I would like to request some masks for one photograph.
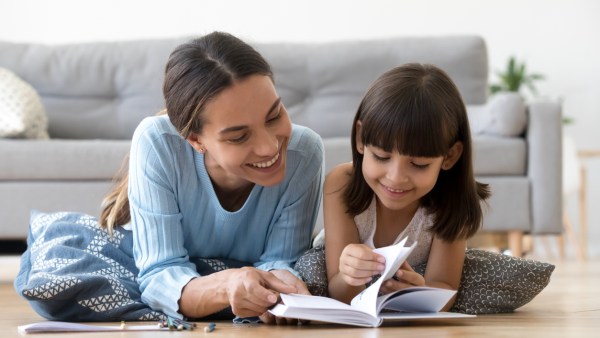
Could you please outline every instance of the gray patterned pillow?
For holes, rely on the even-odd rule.
[[[554,265],[533,260],[518,258],[476,249],[468,249],[466,255],[461,282],[455,303],[449,311],[471,314],[487,314],[511,312],[529,302],[547,286],[554,269]],[[324,250],[321,246],[308,250],[297,262],[295,268],[300,274],[313,294],[327,296],[327,283]],[[426,268],[426,262],[413,268],[423,275]]]
[[[134,262],[132,248],[132,232],[119,227],[114,229],[112,237],[105,229],[100,227],[96,218],[85,214],[71,212],[41,213],[34,213],[31,218],[27,249],[21,258],[21,267],[14,284],[16,291],[29,302],[33,309],[44,318],[51,320],[96,322],[125,320],[130,321],[160,320],[167,318],[162,312],[154,311],[141,301],[141,295],[137,281],[138,270]],[[191,258],[199,274],[206,275],[222,270],[250,265],[250,263],[224,259]],[[215,319],[234,318],[229,307],[206,318]]]

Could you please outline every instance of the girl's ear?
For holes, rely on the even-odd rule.
[[[357,150],[359,153],[364,155],[364,145],[362,141],[362,125],[361,121],[357,121],[356,128],[356,135],[355,133],[356,144]]]
[[[198,135],[191,133],[186,139],[189,144],[197,151],[200,153],[204,153],[206,150],[202,144]]]
[[[463,149],[463,145],[462,142],[458,141],[450,148],[442,163],[442,169],[444,170],[448,170],[452,168],[460,158],[462,154]]]

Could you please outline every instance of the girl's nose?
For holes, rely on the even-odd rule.
[[[403,164],[395,161],[391,161],[390,166],[389,165],[386,177],[392,182],[399,183],[408,181],[408,176],[404,173],[406,173],[406,171]]]

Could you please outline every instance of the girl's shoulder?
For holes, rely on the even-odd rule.
[[[352,162],[346,162],[348,163],[343,163],[336,166],[332,169],[329,172],[326,176],[324,186],[324,193],[332,193],[342,191],[345,186],[350,182],[352,171],[353,169]]]

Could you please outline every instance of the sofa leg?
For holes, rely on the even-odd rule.
[[[523,231],[513,230],[508,232],[508,245],[511,252],[514,257],[522,257],[523,255]]]

